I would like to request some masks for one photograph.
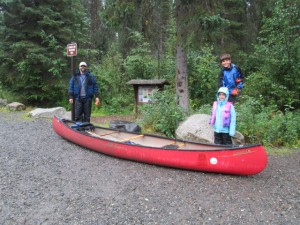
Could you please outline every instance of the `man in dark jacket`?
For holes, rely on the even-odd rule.
[[[230,54],[226,53],[225,53],[220,56],[220,62],[222,67],[218,79],[218,87],[227,87],[229,91],[229,97],[228,101],[233,103],[234,104],[236,100],[236,98],[240,91],[243,87],[244,83],[244,75],[239,67],[238,68],[235,64],[231,63],[231,58]]]
[[[72,76],[69,83],[69,103],[71,104],[75,103],[75,121],[90,122],[92,103],[93,98],[95,95],[95,105],[100,105],[98,86],[96,81],[94,77],[87,69],[87,65],[84,61],[79,64],[79,71]]]

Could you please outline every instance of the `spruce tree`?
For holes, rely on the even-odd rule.
[[[3,52],[0,57],[2,66],[0,72],[2,85],[11,91],[20,95],[30,103],[46,103],[51,104],[61,99],[66,92],[66,81],[70,78],[69,74],[68,59],[66,55],[66,47],[68,43],[74,41],[81,45],[85,39],[86,20],[86,16],[79,0],[40,0],[36,1],[20,0],[2,1],[0,6],[3,11],[3,26],[1,30],[1,49]]]

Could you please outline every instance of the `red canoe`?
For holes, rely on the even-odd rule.
[[[253,175],[262,172],[267,164],[267,154],[262,145],[251,145],[235,147],[229,146],[200,143],[173,139],[152,135],[127,132],[84,124],[80,125],[68,120],[53,117],[52,124],[53,128],[58,135],[74,143],[84,147],[101,153],[120,158],[130,160],[157,165],[197,171],[218,173],[240,175]]]

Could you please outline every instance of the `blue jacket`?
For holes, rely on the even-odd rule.
[[[222,67],[221,71],[218,78],[218,87],[227,87],[229,91],[229,93],[230,95],[235,87],[236,87],[239,89],[243,89],[244,75],[241,70],[241,69],[234,64],[231,64],[231,65],[230,69]],[[237,83],[237,78],[241,79],[239,83]]]
[[[214,104],[211,117],[210,122],[214,127],[214,131],[218,133],[229,133],[230,137],[235,135],[236,125],[236,114],[235,109],[232,103],[228,102],[229,94],[228,89],[224,87],[222,87],[218,90],[217,95],[217,100]],[[226,97],[224,101],[220,101],[218,94],[220,92],[226,93]]]
[[[93,99],[94,96],[99,98],[99,92],[97,83],[93,75],[88,71],[86,71],[86,78],[87,80],[85,89],[86,93],[86,98],[91,99]],[[79,71],[73,75],[71,79],[70,78],[68,93],[69,91],[69,98],[79,99],[80,89],[81,91],[82,86],[81,82],[80,75]]]

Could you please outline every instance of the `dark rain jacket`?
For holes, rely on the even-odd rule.
[[[86,78],[87,80],[86,85],[87,86],[83,87],[81,82],[79,70],[78,72],[74,74],[70,80],[69,84],[68,95],[69,93],[69,98],[79,99],[79,95],[81,90],[81,88],[85,88],[86,96],[87,99],[93,99],[94,96],[99,98],[99,92],[97,83],[93,75],[88,71],[86,71]]]
[[[234,88],[242,89],[244,84],[243,85],[244,79],[244,75],[239,67],[235,66],[235,64],[231,64],[231,68],[226,68],[222,67],[221,71],[218,78],[218,87],[227,87],[229,91],[229,94],[231,94]]]

